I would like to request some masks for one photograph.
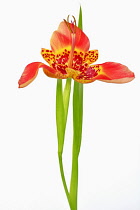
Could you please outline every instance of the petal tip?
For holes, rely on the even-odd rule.
[[[116,83],[120,84],[123,83],[127,83],[133,80],[135,77],[134,73],[131,71],[130,71],[128,67],[122,64],[113,62],[105,62],[107,63],[99,64],[99,65],[101,68],[101,70],[99,74],[96,78],[97,79],[101,81],[112,83]]]

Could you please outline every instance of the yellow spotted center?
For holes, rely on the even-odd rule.
[[[42,49],[41,53],[44,59],[48,62],[51,67],[57,70],[62,74],[69,74],[69,77],[72,77],[75,73],[75,76],[79,77],[79,79],[81,78],[85,79],[89,79],[93,77],[97,76],[99,69],[98,65],[96,65],[93,67],[92,67],[88,64],[91,64],[97,60],[98,58],[98,52],[97,50],[93,50],[86,52],[86,53],[79,50],[74,50],[72,62],[72,66],[69,68],[68,64],[70,55],[70,48],[68,49],[64,49],[59,52],[58,51],[55,55],[51,50],[43,49]]]

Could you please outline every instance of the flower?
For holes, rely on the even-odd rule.
[[[41,51],[42,56],[49,65],[47,65],[41,62],[35,62],[31,63],[26,66],[22,75],[19,81],[19,87],[22,88],[30,84],[36,77],[38,73],[39,68],[43,68],[44,73],[49,77],[61,79],[72,78],[80,83],[90,83],[96,80],[107,82],[116,83],[124,83],[129,82],[135,78],[134,73],[128,69],[128,67],[119,63],[113,62],[106,62],[102,64],[98,64],[92,65],[98,58],[98,50],[89,50],[90,44],[89,39],[81,29],[76,26],[76,21],[73,16],[74,21],[71,24],[69,21],[69,15],[68,19],[61,22],[57,30],[53,32],[50,42],[51,50],[45,49],[43,48]]]

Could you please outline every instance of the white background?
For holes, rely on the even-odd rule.
[[[37,0],[11,1],[6,0],[0,3],[0,98],[0,206],[0,210],[67,210],[69,209],[60,178],[57,156],[57,143],[55,121],[55,92],[56,80],[47,78],[40,69],[38,76],[34,82],[24,89],[18,89],[17,83],[22,73],[25,66],[29,63],[35,61],[44,61],[40,54],[40,48],[50,48],[49,42],[52,32],[57,29],[60,22],[70,14],[78,18],[79,6],[81,2],[83,10],[83,19],[84,31],[90,39],[91,45],[91,49],[98,49],[100,54],[98,63],[109,61],[113,61],[122,63],[128,66],[131,70],[135,72],[136,78],[130,83],[120,85],[114,84],[110,84],[97,81],[93,83],[84,85],[84,112],[83,139],[79,162],[79,210],[140,210],[140,112],[140,34],[139,25],[140,17],[138,0],[87,0],[83,1],[71,0]],[[64,156],[66,175],[69,182],[71,154],[72,124],[71,111],[70,111]]]

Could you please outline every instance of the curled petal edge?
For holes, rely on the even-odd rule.
[[[22,74],[20,79],[19,80],[18,85],[19,83],[19,88],[22,88],[28,86],[36,77],[38,73],[39,69],[39,68],[43,68],[44,73],[49,77],[56,78],[63,78],[63,74],[62,76],[59,72],[52,68],[40,62],[35,62],[28,64],[25,68],[23,74]],[[66,75],[65,76],[66,78]]]

